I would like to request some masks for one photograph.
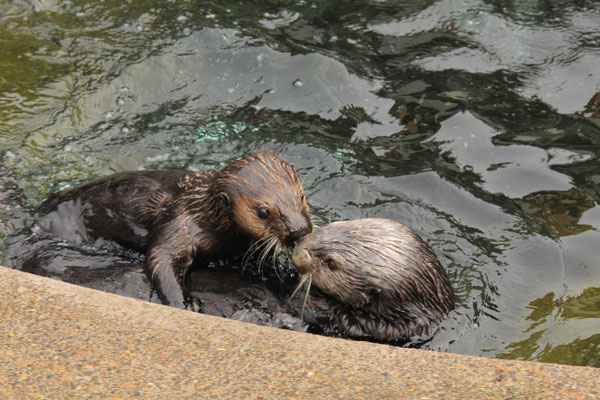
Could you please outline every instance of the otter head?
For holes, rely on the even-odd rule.
[[[341,222],[335,222],[299,240],[293,250],[292,261],[301,275],[310,274],[312,281],[319,289],[345,304],[355,307],[361,307],[372,303],[377,298],[389,295],[395,291],[397,285],[401,284],[407,259],[396,246],[401,239],[395,227],[386,220],[364,219]]]
[[[335,222],[317,231],[305,236],[296,243],[292,253],[292,261],[302,277],[302,282],[314,283],[318,288],[339,302],[339,306],[346,311],[338,311],[338,323],[350,336],[363,337],[372,337],[382,340],[400,340],[416,334],[425,333],[453,308],[453,296],[447,276],[433,251],[409,228],[395,221],[386,219],[361,219],[351,221]]]
[[[213,192],[225,202],[230,212],[230,219],[238,230],[255,240],[276,240],[278,245],[289,247],[298,239],[312,231],[313,227],[302,183],[293,167],[271,153],[257,153],[238,160],[219,171],[219,175],[214,184]]]

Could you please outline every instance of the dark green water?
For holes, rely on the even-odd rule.
[[[247,153],[265,149],[274,151],[297,168],[306,188],[313,215],[323,221],[373,217],[394,218],[414,228],[430,243],[449,272],[459,303],[427,348],[484,356],[600,366],[600,94],[600,45],[600,5],[594,1],[457,1],[338,1],[248,2],[88,0],[2,1],[0,5],[0,157],[2,165],[0,224],[3,264],[20,269],[32,250],[47,274],[60,278],[74,271],[98,271],[121,257],[135,257],[100,245],[77,249],[63,243],[39,255],[39,232],[30,214],[49,192],[116,171],[173,167],[201,169],[219,167]],[[107,282],[108,290],[117,291],[144,276],[138,269],[127,272],[125,282]]]

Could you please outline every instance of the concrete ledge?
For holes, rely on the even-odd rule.
[[[528,362],[496,360],[335,339],[253,325],[180,310],[84,288],[5,268],[0,267],[0,398],[110,398],[114,399],[149,398],[308,398],[312,399],[403,398],[444,398],[477,399],[485,398],[570,399],[600,398],[600,369]]]

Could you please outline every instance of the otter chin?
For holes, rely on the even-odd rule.
[[[429,335],[437,325],[454,307],[454,297],[448,277],[431,248],[410,228],[396,221],[387,219],[360,219],[351,221],[335,222],[298,240],[292,252],[292,261],[302,278],[299,287],[306,284],[309,289],[312,283],[331,298],[332,308],[330,323],[341,335],[353,338],[387,342],[406,342],[413,336]]]
[[[294,168],[273,154],[264,152],[246,156],[220,169],[201,172],[168,170],[123,172],[107,176],[68,190],[52,194],[38,209],[40,226],[77,244],[96,238],[109,239],[146,254],[145,265],[164,303],[178,307],[198,309],[198,304],[185,294],[185,281],[189,267],[196,263],[228,258],[247,252],[262,251],[261,262],[269,251],[290,247],[299,238],[312,231],[313,227],[302,184]]]

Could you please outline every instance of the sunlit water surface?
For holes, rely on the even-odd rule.
[[[3,264],[156,302],[144,273],[141,256],[101,241],[81,247],[47,237],[34,222],[33,210],[49,193],[114,171],[165,168],[217,168],[252,151],[271,150],[295,166],[303,180],[314,217],[323,222],[368,217],[394,218],[416,229],[434,249],[451,277],[458,305],[425,348],[494,357],[600,366],[600,7],[596,1],[521,1],[483,0],[233,2],[122,0],[16,0],[0,2],[0,199],[0,227]]]

